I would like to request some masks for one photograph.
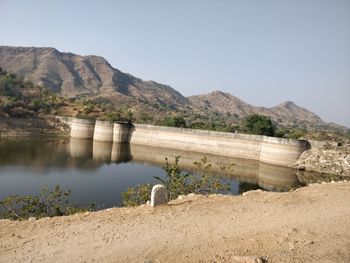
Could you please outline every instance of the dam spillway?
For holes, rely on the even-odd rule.
[[[115,123],[103,121],[91,121],[72,118],[71,125],[71,137],[81,139],[90,139],[101,142],[126,143],[185,151],[197,152],[204,155],[207,154],[260,161],[266,163],[275,165],[288,166],[294,164],[302,153],[310,147],[308,141],[304,140],[296,140],[281,138],[277,138],[265,136],[234,133],[208,131],[202,130],[179,128],[156,126],[152,125],[123,123]]]

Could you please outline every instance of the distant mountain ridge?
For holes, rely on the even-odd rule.
[[[253,106],[230,94],[219,91],[201,95],[186,97],[169,86],[152,81],[145,81],[114,68],[101,56],[84,56],[61,52],[53,48],[21,47],[0,46],[0,67],[9,72],[21,75],[31,80],[35,83],[47,87],[53,91],[69,97],[84,96],[103,98],[114,103],[123,103],[132,100],[149,105],[161,105],[169,108],[185,110],[190,113],[208,114],[210,111],[222,114],[231,114],[239,119],[253,113],[263,114],[269,116],[280,124],[297,127],[318,127],[345,128],[339,125],[324,122],[320,117],[308,110],[300,107],[289,101],[280,104],[272,108],[258,107]]]
[[[151,81],[144,81],[129,74],[124,73],[112,67],[103,57],[95,56],[82,56],[71,53],[64,53],[52,48],[20,47],[16,47],[0,46],[0,66],[6,71],[22,75],[30,79],[36,84],[48,87],[55,92],[71,97],[82,95],[94,96],[98,95],[110,99],[123,97],[125,96],[138,98],[139,100],[150,103],[156,103],[172,105],[178,107],[187,102],[187,99],[177,91],[168,86]]]
[[[260,114],[269,116],[276,121],[287,126],[303,125],[322,126],[327,126],[328,124],[315,114],[308,110],[300,107],[290,101],[285,102],[271,108],[253,106],[230,94],[219,91],[215,91],[208,94],[194,96],[190,96],[189,99],[194,107],[207,111],[216,111],[223,114],[228,113],[232,113],[237,115],[241,118],[251,114]]]

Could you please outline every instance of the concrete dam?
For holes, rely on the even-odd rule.
[[[288,166],[294,164],[301,154],[306,150],[310,148],[309,142],[305,140],[297,140],[256,135],[208,131],[202,130],[179,128],[157,126],[140,124],[122,123],[94,120],[72,118],[69,123],[71,127],[71,138],[82,139],[90,139],[95,142],[118,143],[125,143],[171,149],[182,151],[187,151],[200,153],[204,155],[208,154],[233,158],[239,158],[258,161],[269,164],[284,166]]]

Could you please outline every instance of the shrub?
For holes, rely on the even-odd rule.
[[[154,122],[153,121],[153,117],[145,112],[142,112],[140,115],[139,119],[144,123]]]
[[[108,114],[107,112],[106,120],[113,122],[115,121],[119,121],[121,120],[121,116],[119,112],[109,112]]]
[[[307,132],[306,130],[302,129],[293,129],[289,131],[287,135],[287,138],[295,139],[299,139],[301,137],[305,136]]]
[[[179,165],[180,156],[176,156],[174,162],[175,163],[169,163],[166,157],[166,166],[164,169],[166,172],[166,178],[153,177],[167,188],[169,195],[169,200],[175,199],[180,195],[186,195],[191,193],[202,194],[224,193],[230,191],[230,186],[222,180],[218,178],[209,175],[208,171],[212,165],[207,163],[207,158],[203,157],[200,161],[194,162],[198,169],[202,171],[203,175],[191,175],[191,174],[182,172]],[[134,206],[146,203],[150,198],[150,194],[152,186],[148,184],[144,184],[142,185],[138,185],[133,188],[128,188],[128,190],[122,194],[123,202],[122,201],[123,206]]]
[[[44,101],[38,98],[33,98],[31,102],[30,107],[33,111],[37,111],[41,109],[45,109],[47,106]]]
[[[142,184],[134,187],[128,188],[126,192],[122,193],[122,206],[128,207],[131,206],[135,206],[146,203],[150,199],[150,195],[152,187],[150,184]]]
[[[13,195],[6,198],[0,202],[0,219],[14,219],[12,220],[26,219],[30,217],[40,218],[43,217],[49,217],[67,215],[90,210],[94,207],[94,203],[87,208],[79,208],[78,206],[70,204],[67,197],[71,194],[70,190],[66,191],[62,191],[61,186],[56,186],[51,192],[46,187],[42,190],[40,194],[36,196],[23,196]]]
[[[272,121],[269,117],[256,114],[252,114],[247,116],[244,121],[244,131],[253,134],[261,135],[274,136],[275,134],[276,128]]]
[[[195,122],[191,123],[191,124],[190,128],[193,129],[203,129],[207,126],[206,125],[203,121],[199,121]]]
[[[3,96],[5,97],[0,98],[0,110],[10,114],[12,110],[12,109],[16,107],[17,103],[16,99],[13,97],[9,97]]]
[[[183,117],[179,116],[168,116],[170,117],[165,117],[161,123],[162,125],[167,126],[173,127],[186,128],[186,122]]]
[[[176,156],[175,159],[174,163],[169,163],[167,158],[165,158],[166,162],[166,166],[164,169],[166,172],[166,177],[167,178],[163,179],[159,177],[153,177],[162,183],[167,189],[169,194],[169,199],[171,200],[176,198],[180,195],[188,194],[192,192],[191,191],[188,181],[189,174],[187,173],[183,174],[181,170],[178,163],[179,163],[180,156]]]
[[[130,122],[134,121],[133,113],[129,110],[126,112],[126,121]]]

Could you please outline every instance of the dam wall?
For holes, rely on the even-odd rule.
[[[199,130],[178,128],[166,127],[138,124],[134,124],[133,130],[130,139],[131,144],[149,145],[155,147],[164,147],[179,150],[198,152],[204,154],[210,154],[235,158],[240,158],[260,161],[271,164],[286,166],[294,164],[302,153],[309,148],[308,142],[304,140],[295,140],[256,135],[252,135],[232,133]]]
[[[129,143],[132,129],[132,124],[130,123],[114,123],[113,130],[113,142],[120,143]]]
[[[70,135],[72,138],[81,139],[93,139],[94,132],[95,126],[95,122],[94,120],[84,119],[72,118],[70,128],[71,126],[71,131]]]
[[[71,137],[82,139],[92,139],[95,141],[112,143],[126,143],[185,151],[197,152],[203,155],[209,154],[227,157],[238,158],[260,161],[270,164],[285,166],[293,165],[302,153],[310,147],[308,141],[302,140],[296,140],[264,136],[199,130],[148,125],[140,124],[120,123],[116,123],[101,121],[94,122],[73,118],[71,126]]]
[[[306,150],[310,148],[308,141],[304,140],[297,140],[281,138],[277,138],[273,137],[263,136],[263,140],[262,142],[260,156],[259,160],[262,162],[269,163],[277,165],[290,165],[295,163],[299,158],[302,153]]]
[[[113,142],[113,129],[114,125],[112,122],[104,121],[97,120],[95,124],[93,138],[94,141],[105,142]]]

